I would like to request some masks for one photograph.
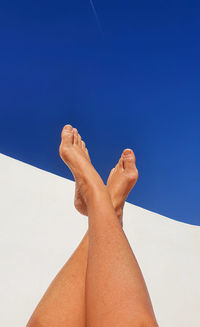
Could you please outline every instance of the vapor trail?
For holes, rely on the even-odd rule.
[[[103,31],[101,25],[97,12],[94,5],[93,0],[90,0],[90,2],[92,9],[93,13],[95,17],[96,22],[101,33],[103,36]]]

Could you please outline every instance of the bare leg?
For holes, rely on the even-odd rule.
[[[87,262],[88,250],[88,232],[87,232],[80,243],[78,247],[60,271],[52,282],[34,311],[26,327],[85,327],[85,283]]]
[[[68,327],[85,326],[85,285],[88,250],[88,233],[87,231],[79,245],[70,258],[57,275],[52,282],[32,315],[27,326],[50,326]],[[115,211],[121,224],[122,224],[123,208],[125,200],[132,187],[135,185],[137,177],[134,173],[134,155],[133,153],[127,157],[125,153],[131,150],[126,149],[123,153],[117,165],[112,169],[107,182],[107,187],[109,191]],[[78,210],[86,215],[86,205],[82,203],[83,199],[80,199],[79,187],[76,182],[75,205]]]
[[[63,326],[68,327],[85,326],[85,285],[88,250],[88,233],[87,231],[79,245],[70,258],[51,283],[35,310],[30,319],[27,326],[46,326],[50,327],[57,326],[61,327]],[[130,191],[136,182],[136,177],[134,173],[134,153],[130,150],[126,149],[123,153],[117,165],[112,169],[107,182],[107,186],[117,215],[120,222],[122,225],[123,205]],[[75,206],[80,213],[87,215],[87,209],[80,192],[78,183],[76,181],[76,189],[74,202]],[[90,162],[89,155],[84,143],[80,138],[77,129],[74,129],[74,133],[79,140],[79,145],[81,144]],[[132,154],[127,157],[125,154],[127,152]]]
[[[86,277],[86,323],[87,327],[108,326],[138,326],[140,325],[153,326],[157,325],[150,299],[140,268],[130,246],[115,212],[110,195],[100,176],[89,161],[84,159],[83,151],[73,145],[70,134],[71,127],[67,126],[63,133],[63,145],[61,147],[64,160],[74,175],[76,180],[79,180],[80,190],[87,207],[89,220],[89,238],[88,261]]]
[[[45,294],[29,322],[28,326],[82,326],[85,322],[85,303],[84,297],[85,279],[87,259],[88,238],[87,232],[81,243],[70,259],[56,277]],[[112,191],[113,182],[117,180],[116,168],[112,179],[109,178],[108,188]],[[115,196],[115,202],[116,208],[120,209],[119,202],[119,195],[116,188],[113,188]],[[131,183],[130,173],[128,177],[129,181],[129,185]],[[121,183],[124,183],[123,178],[121,178]],[[78,279],[80,282],[76,283]],[[123,189],[121,184],[121,189]]]
[[[86,278],[86,303],[87,327],[107,327],[112,326],[119,327],[124,326],[129,327],[144,326],[149,327],[157,325],[150,299],[140,268],[119,222],[116,218],[116,214],[113,208],[109,194],[104,185],[99,182],[95,189],[88,196],[89,224],[89,243],[88,262]]]
[[[99,175],[88,160],[84,160],[83,151],[73,145],[70,139],[70,126],[66,126],[63,133],[63,146],[61,146],[62,154],[64,160],[74,175],[75,179],[79,181],[80,191],[87,206],[89,221],[89,241],[88,262],[86,276],[86,323],[87,327],[106,326],[157,326],[157,325],[150,298],[140,268],[118,220],[108,191]]]

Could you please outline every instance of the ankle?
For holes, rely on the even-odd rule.
[[[92,178],[88,178],[85,182],[85,187],[86,191],[84,193],[85,200],[87,207],[93,202],[104,197],[105,197],[106,194],[105,194],[107,190],[101,178],[93,180]]]
[[[123,227],[123,209],[121,208],[117,209],[119,210],[115,210],[117,217],[122,227]]]

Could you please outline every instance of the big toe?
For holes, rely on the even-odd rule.
[[[73,144],[73,127],[70,125],[68,124],[64,126],[62,131],[61,136],[63,141],[66,145],[70,145]]]
[[[125,149],[122,154],[123,162],[124,169],[130,170],[134,168],[135,166],[135,157],[134,152],[130,149]]]

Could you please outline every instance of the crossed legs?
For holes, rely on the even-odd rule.
[[[137,171],[133,152],[126,158],[122,155],[117,165],[111,172],[106,187],[91,163],[87,149],[76,129],[72,129],[71,125],[67,125],[63,128],[60,155],[71,170],[76,180],[75,206],[82,214],[87,215],[89,228],[78,247],[70,258],[52,282],[28,322],[27,327],[82,327],[133,326],[158,326],[156,321],[148,292],[141,271],[122,228],[122,211],[125,199],[137,180]]]

